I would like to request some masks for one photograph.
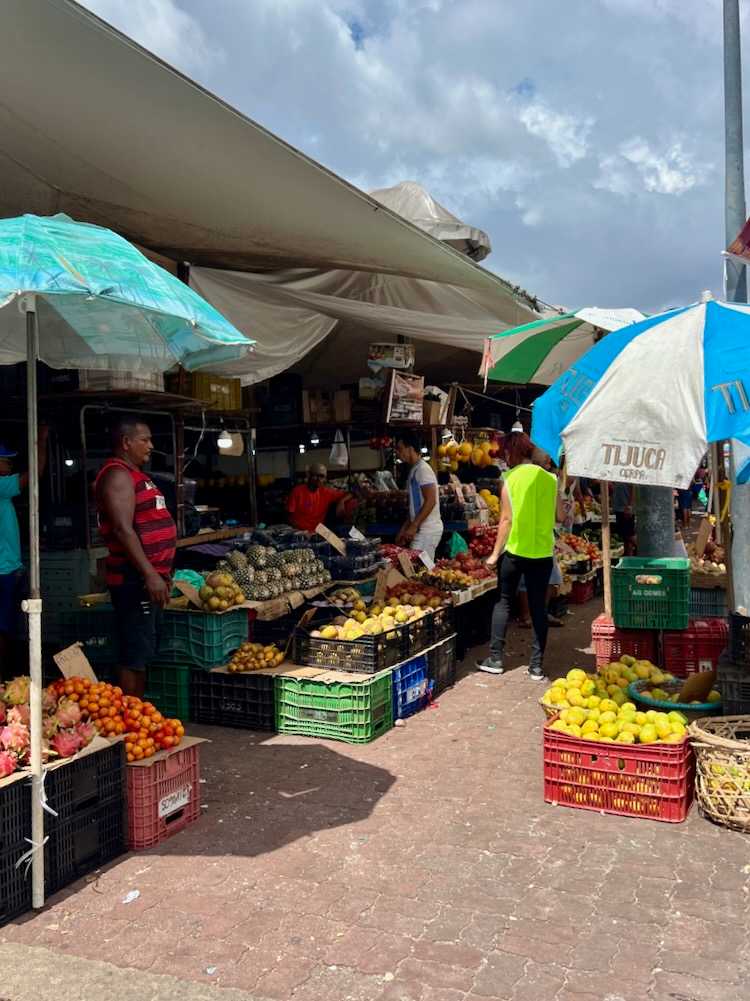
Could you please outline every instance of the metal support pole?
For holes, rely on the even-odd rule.
[[[30,598],[22,603],[28,618],[30,672],[30,717],[31,747],[30,760],[32,780],[31,812],[32,870],[32,907],[41,908],[44,904],[44,820],[42,802],[42,676],[41,623],[42,606],[40,584],[40,550],[39,485],[37,394],[38,327],[35,309],[27,307],[26,318],[27,346],[27,400],[29,503]]]
[[[655,487],[637,487],[635,505],[636,513],[636,527],[639,556],[651,558],[669,557],[673,555],[675,538],[673,492],[671,488]]]
[[[601,513],[602,521],[602,554],[604,601],[605,614],[611,619],[612,613],[611,559],[610,499],[609,494],[609,482],[600,480]]]
[[[725,207],[726,246],[732,241],[746,222],[744,175],[740,22],[738,0],[724,0],[724,82],[725,116]],[[738,486],[734,484],[732,490],[731,517],[731,561],[734,600],[734,608],[750,609],[750,486]],[[725,257],[725,294],[728,301],[747,302],[746,268]]]

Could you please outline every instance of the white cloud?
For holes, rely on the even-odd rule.
[[[541,138],[546,141],[559,165],[565,169],[586,156],[588,149],[588,139],[595,119],[590,116],[579,116],[557,112],[541,101],[534,101],[523,106],[519,113],[519,118],[530,134]]]
[[[178,68],[195,70],[207,68],[222,57],[221,48],[207,36],[198,20],[179,6],[176,0],[85,0],[87,6],[97,15],[161,58]]]
[[[675,142],[659,153],[643,138],[636,136],[621,144],[616,155],[608,155],[600,158],[600,175],[594,182],[594,186],[621,195],[636,194],[639,190],[666,195],[682,195],[703,182],[710,169],[688,154],[679,140]]]

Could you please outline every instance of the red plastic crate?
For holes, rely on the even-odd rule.
[[[544,800],[549,803],[605,813],[677,823],[685,820],[693,800],[695,768],[692,749],[687,738],[680,744],[625,745],[593,743],[550,729],[551,721],[543,729]]]
[[[182,830],[200,816],[200,786],[199,745],[185,747],[158,754],[150,765],[128,765],[127,771],[128,813],[128,849],[141,850],[154,846]]]
[[[595,595],[595,581],[592,579],[587,581],[573,580],[570,593],[567,597],[569,603],[577,605],[582,605],[593,599]]]
[[[728,623],[725,619],[712,618],[691,620],[686,630],[674,631],[664,631],[662,639],[662,654],[664,670],[678,677],[686,677],[692,674],[717,668],[720,655],[728,645],[729,637]]]
[[[597,667],[619,660],[622,655],[630,655],[637,659],[648,660],[656,664],[658,657],[658,632],[654,630],[644,630],[622,629],[615,626],[611,618],[602,613],[592,622],[592,644],[596,657]]]

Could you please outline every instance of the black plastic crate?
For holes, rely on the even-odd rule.
[[[253,672],[241,673],[227,673],[220,671],[207,672],[193,669],[191,677],[191,697],[193,717],[195,722],[207,725],[215,725],[254,730],[276,731],[275,699],[275,676]]]
[[[431,698],[436,698],[444,691],[455,684],[457,668],[457,650],[456,635],[454,634],[433,648],[428,653],[428,687]]]
[[[439,642],[453,634],[455,630],[453,611],[453,607],[449,605],[444,605],[431,612],[427,617],[430,634],[430,642],[434,644]]]
[[[296,631],[294,640],[295,664],[319,667],[353,673],[375,674],[394,666],[415,656],[431,645],[432,629],[429,615],[412,622],[397,626],[387,632],[350,641],[310,636],[311,631],[320,630],[336,616],[328,615]]]
[[[733,612],[729,616],[729,653],[731,661],[737,666],[744,665],[746,670],[750,670],[750,618]]]
[[[31,897],[32,889],[31,873],[26,871],[26,863],[16,867],[16,862],[30,847],[25,841],[23,845],[0,852],[0,926],[30,910],[32,902]]]
[[[82,811],[63,823],[57,822],[50,826],[49,839],[45,847],[45,866],[46,872],[45,891],[49,896],[125,853],[127,825],[126,814],[126,800],[122,798]]]
[[[96,807],[123,801],[125,797],[126,762],[123,741],[118,741],[104,749],[91,753],[58,768],[53,768],[48,772],[45,782],[45,788],[48,805],[59,815],[55,823],[65,823],[78,814]],[[51,818],[46,821],[49,827]]]
[[[30,817],[31,813],[30,778],[24,778],[0,788],[0,853],[22,846],[21,855],[29,846],[24,840],[30,836],[31,822]]]
[[[750,715],[750,673],[744,665],[730,662],[722,658],[719,662],[717,672],[717,687],[722,696],[721,710],[723,715]]]
[[[302,608],[273,620],[253,619],[250,626],[251,641],[265,645],[276,644],[282,651],[285,647],[287,642],[294,632],[299,622],[302,612]]]

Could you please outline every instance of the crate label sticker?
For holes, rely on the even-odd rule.
[[[356,526],[352,526],[349,532],[349,536],[352,540],[362,542],[366,542],[366,537]]]
[[[306,708],[300,710],[300,717],[304,719],[310,719],[318,722],[335,723],[339,720],[337,712]]]
[[[188,784],[180,789],[163,797],[159,802],[158,814],[161,819],[165,818],[188,805],[190,801],[192,792],[192,785]]]
[[[239,703],[220,701],[220,707],[221,711],[227,713],[234,713],[238,714],[242,712],[244,707]]]
[[[430,557],[428,553],[423,551],[419,553],[419,557],[421,561],[428,570],[434,569],[435,565],[434,560]]]
[[[315,532],[319,535],[343,556],[346,556],[346,545],[339,537],[329,530],[326,526],[321,523],[316,527]]]
[[[408,704],[421,698],[425,694],[426,688],[426,681],[423,681],[407,689],[405,702]]]

